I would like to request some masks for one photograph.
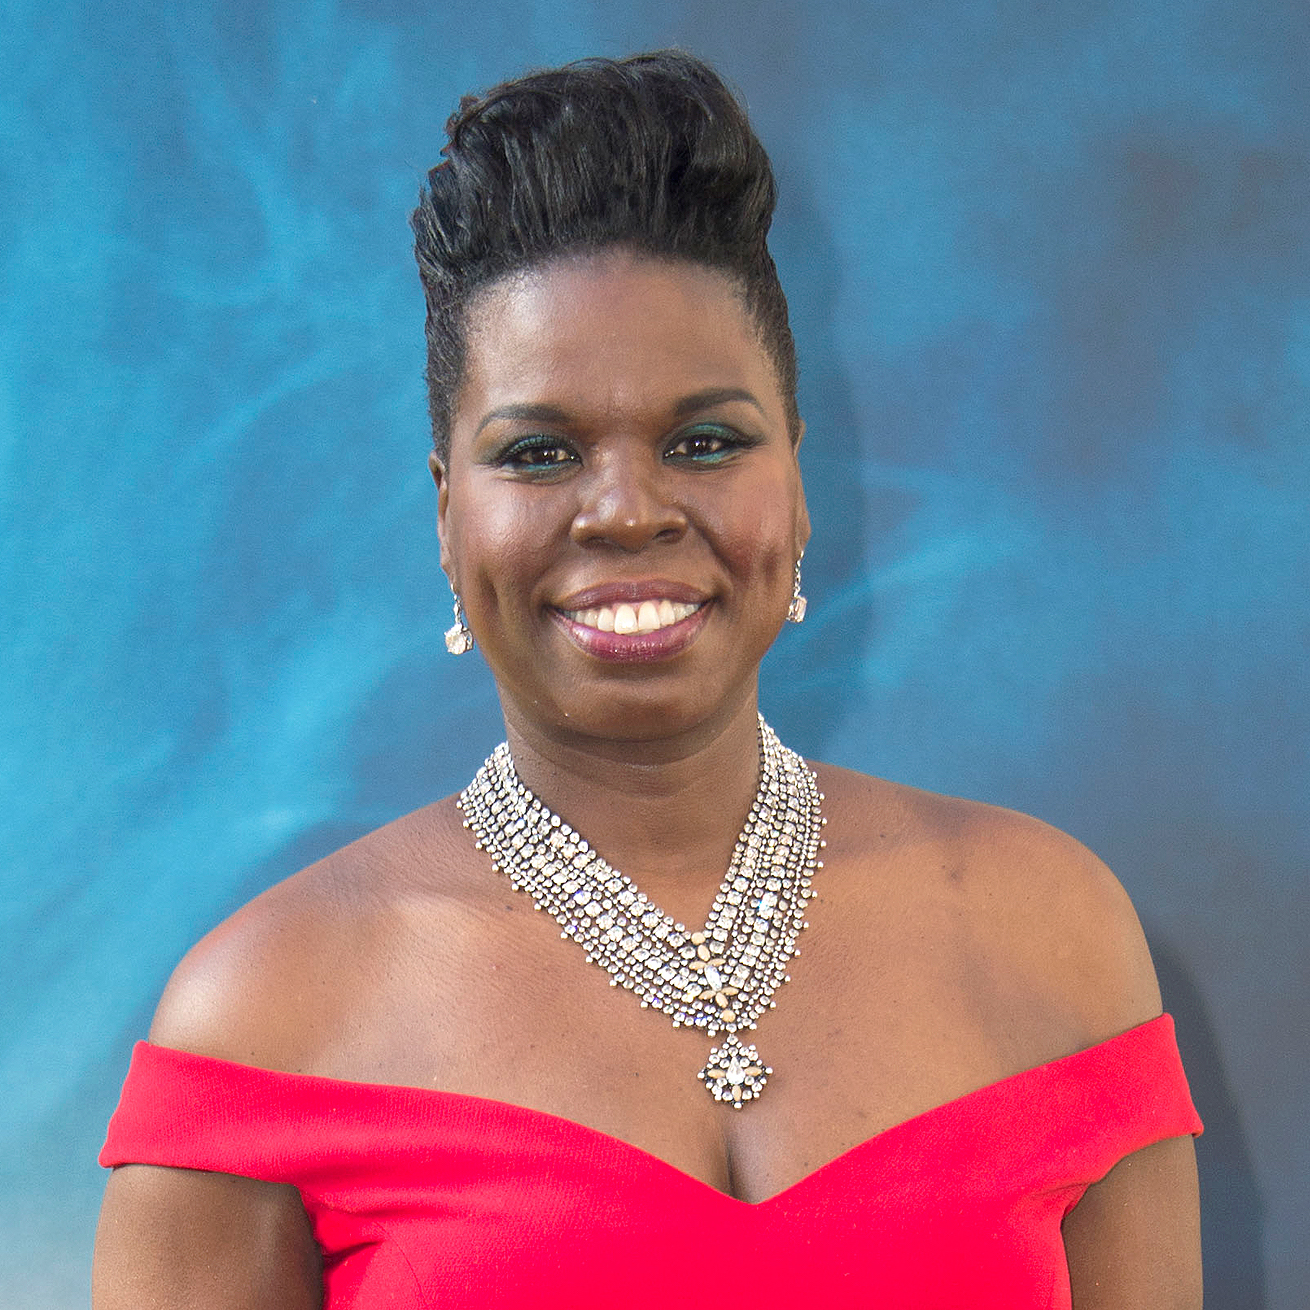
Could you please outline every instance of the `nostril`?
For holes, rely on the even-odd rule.
[[[672,542],[682,535],[686,527],[686,518],[683,508],[666,498],[653,488],[634,482],[620,486],[615,482],[581,508],[573,522],[572,534],[575,540],[604,540],[628,550],[640,549],[653,542]]]

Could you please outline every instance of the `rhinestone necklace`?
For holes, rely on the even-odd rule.
[[[642,1008],[657,1008],[671,1017],[674,1025],[704,1028],[710,1037],[727,1032],[698,1075],[713,1098],[737,1108],[760,1095],[772,1069],[762,1063],[757,1048],[738,1039],[740,1029],[754,1030],[760,1014],[774,1006],[773,993],[785,981],[812,890],[812,873],[821,867],[822,798],[815,776],[799,755],[785,747],[761,716],[759,720],[760,783],[704,929],[692,932],[663,912],[525,786],[516,773],[507,742],[495,748],[458,800],[464,823],[514,889],[528,893],[537,909],[553,915],[565,936],[582,946],[586,959],[606,969],[612,984],[637,992]]]

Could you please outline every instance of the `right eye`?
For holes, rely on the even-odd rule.
[[[534,435],[514,442],[504,451],[499,460],[502,467],[512,472],[533,473],[546,473],[559,471],[578,460],[575,452],[564,442],[558,438],[542,435]]]

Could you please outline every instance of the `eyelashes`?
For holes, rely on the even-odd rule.
[[[760,444],[761,439],[721,424],[699,424],[675,435],[663,449],[662,458],[666,463],[694,467],[715,467],[744,451]],[[546,434],[533,434],[513,440],[493,456],[492,462],[507,471],[542,477],[561,474],[584,461],[580,448],[567,439]]]
[[[717,424],[701,424],[679,435],[665,451],[665,458],[702,464],[714,464],[721,463],[741,451],[759,444],[757,439],[745,435],[731,428]]]
[[[543,435],[534,435],[514,441],[496,457],[495,461],[500,467],[513,471],[535,473],[560,471],[575,463],[580,463],[579,457],[569,444],[559,438]]]

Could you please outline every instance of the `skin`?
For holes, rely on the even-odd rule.
[[[829,824],[825,866],[791,978],[755,1036],[776,1071],[765,1098],[740,1114],[713,1105],[694,1076],[707,1044],[616,988],[473,851],[451,797],[402,818],[264,893],[196,946],[170,981],[150,1034],[160,1044],[294,1073],[430,1087],[505,1100],[563,1116],[631,1142],[712,1186],[751,1202],[773,1195],[869,1136],[981,1086],[1102,1041],[1159,1014],[1160,998],[1139,924],[1118,882],[1076,841],[1030,818],[817,764]],[[434,460],[442,558],[499,688],[509,736],[524,780],[677,919],[703,922],[754,793],[757,663],[784,620],[794,561],[810,533],[792,437],[770,363],[729,283],[707,269],[613,252],[552,263],[492,287],[470,310],[468,367],[457,405],[448,466]],[[320,1303],[316,1254],[296,1192],[258,1181],[131,1165],[112,1175],[97,1244],[96,1307],[301,1307]],[[1179,1137],[1131,1155],[1091,1188],[1064,1225],[1075,1304],[1081,1310],[1193,1310],[1201,1304],[1196,1179],[1191,1139]],[[674,656],[642,664],[600,660],[579,645],[559,611],[590,587],[655,579],[685,587],[705,600],[694,639]]]

